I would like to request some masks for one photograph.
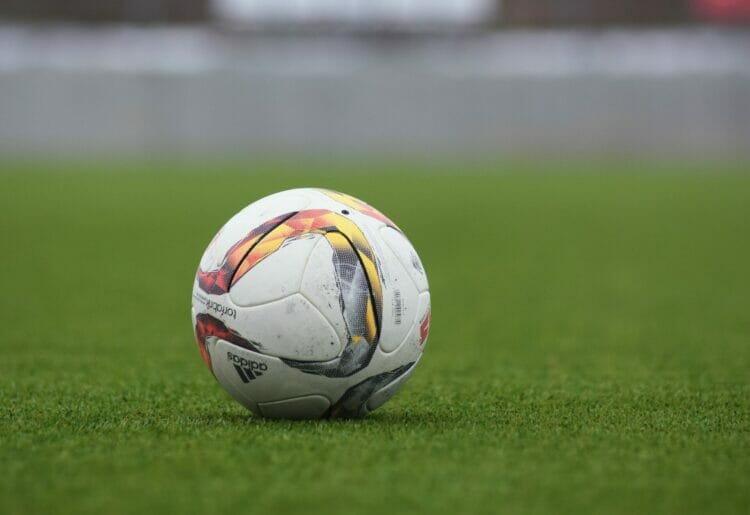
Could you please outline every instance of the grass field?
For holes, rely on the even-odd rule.
[[[0,171],[1,298],[0,381],[0,513],[292,513],[560,513],[747,513],[750,509],[750,177],[739,167],[679,172],[673,169],[598,170],[596,166],[554,172],[553,167],[443,166],[433,175],[428,166],[372,165],[327,170],[324,166],[219,165],[113,167],[5,164]],[[189,314],[191,285],[200,254],[219,226],[244,204],[279,189],[310,185],[340,189],[369,201],[397,221],[420,252],[430,279],[433,304],[432,332],[425,355],[412,379],[391,402],[361,421],[278,422],[256,419],[228,397],[205,368],[193,339]]]

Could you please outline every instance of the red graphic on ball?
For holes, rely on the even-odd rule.
[[[429,308],[420,324],[420,345],[424,343],[429,336],[430,322],[430,311]]]

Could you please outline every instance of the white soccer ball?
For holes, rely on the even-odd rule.
[[[247,206],[224,225],[205,251],[196,274],[192,298],[192,317],[199,349],[206,364],[229,394],[257,415],[275,418],[361,417],[383,404],[405,383],[422,355],[430,325],[430,296],[426,275],[417,253],[399,228],[383,214],[361,201],[342,193],[319,189],[295,189],[271,195]]]

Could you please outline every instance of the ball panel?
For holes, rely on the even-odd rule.
[[[417,362],[415,362],[401,375],[385,386],[375,392],[370,396],[365,405],[367,412],[371,412],[381,406],[396,394],[407,381],[415,369]]]
[[[414,324],[418,314],[419,294],[416,287],[406,271],[399,261],[388,248],[385,248],[381,256],[383,263],[383,268],[388,270],[384,284],[384,297],[381,335],[379,343],[380,348],[386,352],[392,352],[403,342],[406,335]]]
[[[206,350],[210,357],[212,371],[216,379],[229,394],[233,398],[255,414],[260,414],[257,404],[247,388],[242,388],[243,382],[233,367],[232,356],[236,355],[242,357],[247,357],[248,351],[223,340],[212,337],[207,339],[206,344]],[[233,349],[228,354],[227,349]]]
[[[304,419],[319,418],[323,416],[330,407],[330,402],[327,398],[320,395],[309,395],[307,396],[295,398],[272,402],[261,403],[257,404],[263,416],[270,418],[291,419]]]
[[[418,357],[423,351],[429,332],[430,300],[430,292],[424,292],[419,294],[413,322],[409,326],[408,332],[404,337],[392,350],[387,350],[383,345],[379,346],[378,353],[384,356],[407,354]],[[426,331],[422,324],[427,321]],[[415,359],[405,357],[399,359]]]
[[[333,263],[334,252],[329,242],[321,237],[312,250],[309,257],[300,286],[300,291],[318,310],[324,316],[334,329],[342,342],[346,342],[348,338],[346,323],[344,319],[341,303],[341,295]]]
[[[239,279],[230,289],[229,294],[232,301],[237,307],[249,307],[268,303],[298,292],[307,261],[313,248],[322,237],[318,235],[311,235],[287,241],[276,251],[259,262]]]
[[[348,386],[348,382],[340,382],[332,381],[325,377],[306,374],[289,366],[281,359],[243,348],[221,339],[214,339],[208,347],[211,357],[214,374],[219,382],[237,399],[244,405],[252,404],[252,408],[257,409],[256,403],[275,402],[314,394],[329,398],[338,398]]]
[[[339,355],[342,349],[342,343],[332,326],[303,295],[296,293],[282,299],[262,305],[237,310],[237,323],[232,326],[263,353],[268,355],[300,361],[328,361]]]
[[[381,227],[380,232],[381,236],[388,245],[409,275],[413,281],[419,292],[425,292],[429,288],[426,275],[420,259],[413,247],[406,237],[398,231],[390,227]]]
[[[332,406],[329,415],[333,418],[351,418],[365,415],[367,412],[365,404],[372,395],[372,394],[402,375],[413,366],[414,362],[410,362],[379,374],[371,375],[363,380],[347,389],[344,393]]]

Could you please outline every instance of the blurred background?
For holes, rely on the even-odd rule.
[[[616,155],[639,157],[746,159],[750,151],[750,0],[321,0],[0,0],[0,157],[75,157],[312,156],[394,155],[416,157],[474,156],[513,157]]]

